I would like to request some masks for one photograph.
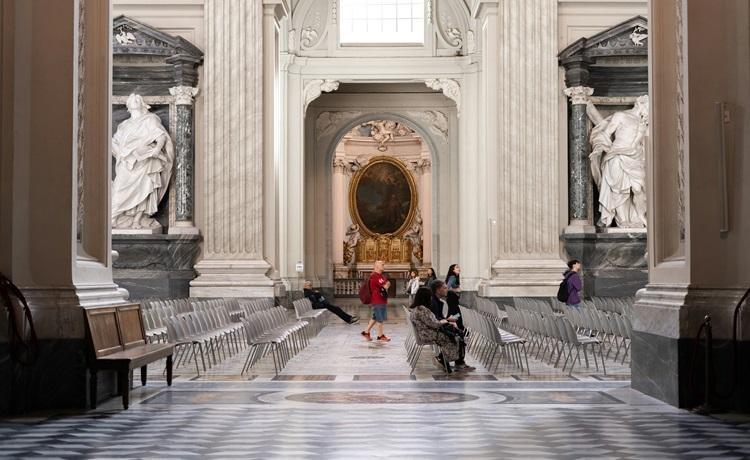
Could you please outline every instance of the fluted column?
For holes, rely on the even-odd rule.
[[[205,0],[206,39],[205,96],[206,143],[203,161],[202,188],[204,208],[201,226],[204,236],[202,258],[195,267],[200,276],[191,282],[191,297],[224,296],[273,297],[273,284],[267,274],[271,266],[264,260],[263,247],[263,92],[264,88],[262,38],[263,2],[240,0]]]
[[[492,277],[485,285],[484,294],[494,296],[555,295],[564,266],[560,258],[559,234],[561,227],[559,190],[558,117],[557,10],[557,0],[505,0],[492,8],[486,7],[484,21],[492,30],[486,29],[485,41],[500,43],[496,59],[493,52],[481,58],[490,60],[485,66],[491,75],[497,67],[499,96],[496,104],[499,109],[497,125],[486,126],[487,136],[497,140],[486,145],[495,173],[492,181],[494,201],[490,200],[491,211],[498,224],[493,249],[499,258],[492,264]],[[495,94],[487,94],[485,98],[492,98]]]
[[[346,178],[345,174],[347,165],[344,159],[345,152],[337,151],[334,159],[333,168],[332,198],[333,198],[332,216],[333,242],[332,240],[333,260],[333,264],[341,264],[345,263],[344,259],[343,244],[346,224],[345,215],[347,212],[347,201],[348,189],[346,186]]]
[[[595,231],[589,211],[591,204],[591,182],[589,160],[589,124],[586,111],[586,106],[588,99],[593,93],[593,88],[582,86],[575,86],[564,89],[564,94],[570,98],[571,109],[568,124],[568,214],[569,224],[565,231],[578,233],[585,232],[591,233]]]
[[[431,158],[429,149],[421,152],[420,169],[420,204],[422,221],[423,249],[423,264],[430,264],[432,260],[432,199],[433,195],[432,190],[432,181]],[[426,147],[424,143],[422,147]]]

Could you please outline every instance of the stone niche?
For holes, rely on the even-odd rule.
[[[580,259],[584,266],[584,292],[586,296],[631,296],[648,282],[645,228],[636,229],[594,226],[600,219],[598,190],[591,178],[589,158],[591,151],[590,137],[592,123],[586,113],[586,104],[591,101],[604,118],[615,112],[631,109],[638,97],[648,93],[648,25],[645,17],[637,16],[589,38],[581,38],[572,43],[558,55],[559,63],[565,70],[566,95],[568,95],[569,215],[571,224],[560,237],[567,257]]]
[[[121,122],[129,117],[124,103],[131,93],[139,94],[151,108],[151,112],[157,114],[172,138],[175,150],[175,159],[168,190],[153,217],[161,224],[164,232],[157,234],[138,234],[113,231],[112,248],[120,254],[113,262],[113,273],[115,282],[130,292],[130,299],[137,300],[150,298],[189,297],[189,282],[197,276],[193,268],[199,251],[200,235],[193,224],[194,194],[194,97],[198,92],[198,68],[203,62],[203,52],[182,37],[172,36],[125,16],[120,16],[114,19],[112,31],[113,57],[112,129],[114,133]]]

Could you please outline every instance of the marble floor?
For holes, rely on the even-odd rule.
[[[531,359],[531,379],[509,364],[493,372],[482,369],[445,380],[426,355],[410,376],[403,349],[404,325],[395,317],[385,330],[394,340],[386,344],[363,341],[358,334],[362,327],[331,323],[276,378],[272,365],[264,360],[249,375],[239,376],[245,353],[241,353],[199,376],[187,366],[179,369],[173,387],[165,387],[159,368],[152,369],[149,385],[133,389],[130,410],[121,411],[118,398],[107,401],[96,410],[80,413],[38,414],[12,419],[0,419],[0,457],[7,458],[291,458],[573,458],[750,458],[750,420],[729,421],[700,416],[662,404],[629,388],[629,369],[608,361],[608,375],[578,367],[571,377],[539,360]]]

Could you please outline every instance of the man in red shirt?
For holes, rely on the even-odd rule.
[[[373,271],[369,279],[369,285],[371,296],[372,317],[368,324],[366,329],[361,333],[366,340],[372,340],[370,333],[373,326],[377,326],[378,335],[377,340],[383,342],[389,342],[391,339],[384,334],[383,328],[383,324],[387,317],[387,290],[390,285],[390,281],[383,275],[384,267],[384,262],[379,260],[374,263]]]

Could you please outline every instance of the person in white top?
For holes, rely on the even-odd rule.
[[[409,296],[410,303],[413,303],[415,295],[417,292],[421,284],[421,281],[416,271],[412,270],[410,273],[410,277],[406,285],[406,291]]]

